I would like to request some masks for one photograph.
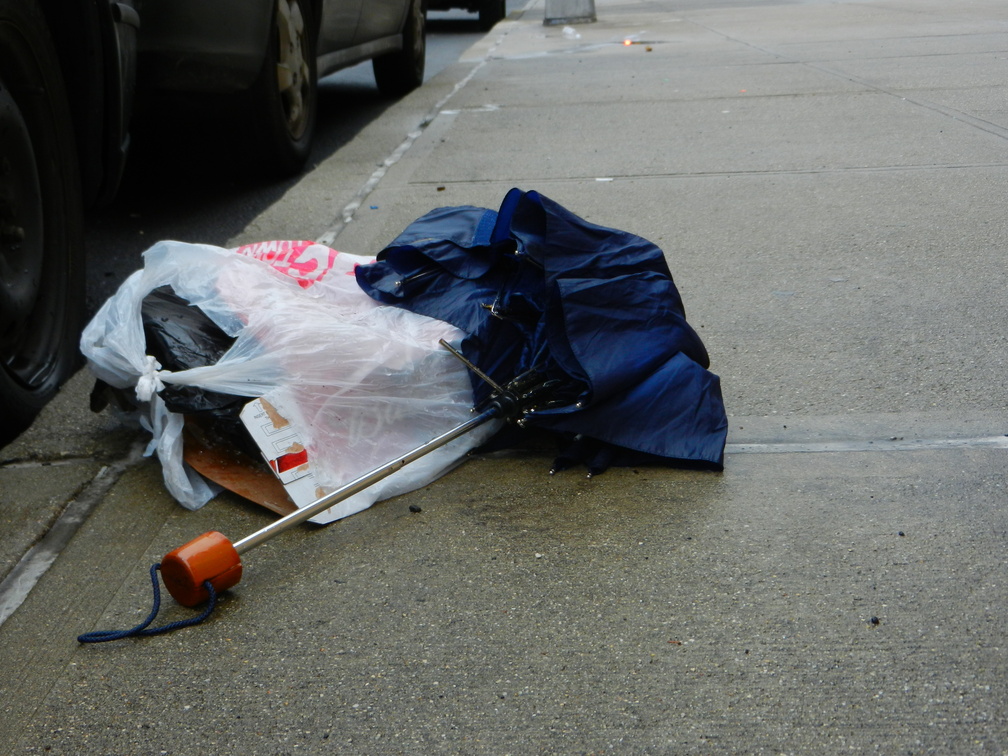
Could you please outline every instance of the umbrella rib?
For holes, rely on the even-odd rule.
[[[500,386],[461,353],[442,338],[439,343],[473,372],[490,386],[495,393],[503,393],[504,389]]]

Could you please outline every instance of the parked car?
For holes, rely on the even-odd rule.
[[[455,9],[461,9],[471,13],[478,13],[480,28],[485,31],[490,29],[506,16],[506,0],[428,0],[428,9],[441,11]]]
[[[242,94],[245,107],[241,121],[251,129],[258,144],[257,159],[274,173],[289,174],[300,171],[309,153],[316,119],[318,78],[366,60],[371,60],[378,89],[387,96],[400,96],[423,84],[426,48],[425,0],[188,0],[143,0],[138,59],[140,85],[144,92],[174,92],[217,95]]]
[[[134,84],[133,69],[138,16],[131,0],[0,0],[0,444],[6,443],[23,430],[79,364],[78,337],[85,311],[84,265],[82,208],[111,199],[118,186],[128,147],[128,123]]]
[[[365,60],[372,60],[377,86],[387,96],[401,96],[423,83],[426,49],[425,0],[0,0],[0,446],[12,440],[27,426],[79,364],[78,339],[86,309],[82,209],[111,200],[117,190],[128,151],[131,111],[136,94],[233,95],[246,111],[235,118],[255,135],[255,159],[271,174],[296,174],[309,156],[315,126],[318,77]]]

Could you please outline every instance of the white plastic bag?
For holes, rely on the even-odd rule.
[[[352,271],[371,259],[343,253],[309,242],[268,242],[232,249],[164,240],[144,253],[144,268],[130,276],[85,327],[80,346],[96,376],[118,389],[134,389],[146,415],[143,424],[154,435],[148,453],[157,450],[167,488],[180,503],[194,510],[219,491],[182,462],[181,418],[168,410],[156,392],[164,384],[188,385],[232,395],[262,397],[297,431],[308,453],[316,498],[405,453],[470,418],[472,395],[466,368],[437,342],[442,338],[457,347],[462,333],[447,323],[374,302],[359,289]],[[177,295],[203,310],[235,343],[216,364],[178,372],[165,371],[147,353],[141,318],[141,303],[153,289],[168,284]],[[313,518],[312,522],[328,522],[364,509],[376,501],[428,484],[500,428],[492,422],[410,464],[379,483]]]

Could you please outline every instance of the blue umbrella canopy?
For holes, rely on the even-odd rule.
[[[356,268],[357,282],[373,299],[445,321],[466,332],[461,353],[497,383],[503,384],[532,369],[556,386],[551,407],[530,414],[524,426],[551,431],[570,442],[560,460],[586,463],[591,470],[652,460],[721,470],[727,429],[719,378],[708,370],[710,360],[701,339],[686,319],[683,304],[662,251],[653,243],[627,232],[591,224],[539,193],[511,189],[497,211],[469,206],[437,208],[415,221],[378,255],[377,263]],[[486,399],[492,388],[474,375],[473,387],[476,404]]]

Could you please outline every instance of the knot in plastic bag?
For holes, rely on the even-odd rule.
[[[153,356],[145,355],[143,371],[139,377],[136,384],[136,395],[139,401],[144,402],[149,402],[154,394],[164,389],[164,384],[158,374],[162,366]]]

